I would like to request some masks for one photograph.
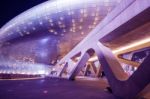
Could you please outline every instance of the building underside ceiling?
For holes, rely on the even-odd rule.
[[[125,34],[115,38],[111,40],[106,41],[102,41],[104,45],[112,49],[112,50],[116,50],[122,47],[130,45],[138,42],[141,41],[145,40],[146,41],[147,39],[147,42],[150,42],[150,27],[149,29],[150,25],[150,22],[147,22],[147,23],[129,32]]]

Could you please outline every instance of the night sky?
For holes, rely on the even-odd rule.
[[[32,7],[41,3],[45,1],[49,1],[47,0],[0,0],[0,27],[1,27],[10,20],[19,14]]]

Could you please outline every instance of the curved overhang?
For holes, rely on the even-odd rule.
[[[45,2],[34,7],[28,10],[17,16],[13,19],[11,20],[5,25],[0,29],[0,44],[2,47],[6,45],[8,46],[11,45],[9,48],[3,49],[7,51],[7,52],[4,53],[8,54],[8,51],[12,50],[13,50],[11,54],[7,55],[13,57],[13,55],[17,55],[15,51],[18,47],[21,49],[18,51],[19,55],[19,57],[25,57],[20,55],[21,53],[24,53],[29,50],[30,54],[35,54],[34,57],[41,56],[42,58],[40,59],[42,59],[46,56],[53,56],[51,57],[47,57],[51,60],[47,59],[47,61],[53,61],[53,57],[58,58],[58,56],[62,57],[67,53],[76,45],[94,28],[95,28],[98,23],[100,23],[103,18],[121,1],[119,0],[51,0],[46,2]],[[38,39],[38,47],[42,47],[41,48],[37,48],[38,53],[36,55],[34,51],[31,51],[35,49],[36,48],[28,48],[25,50],[21,50],[22,49],[21,44],[15,44],[16,47],[13,47],[13,41],[18,42],[22,42],[24,38],[29,37],[31,38],[26,40],[29,40],[36,35],[40,35],[41,38]],[[25,49],[30,43],[29,44],[23,43],[22,45],[26,47],[22,48]],[[46,54],[50,52],[54,54]],[[29,58],[33,58],[30,55],[29,56]],[[36,42],[37,40],[33,41],[31,42]],[[43,38],[41,36],[45,35]]]
[[[48,33],[52,35],[63,36],[66,34],[71,33],[79,33],[82,35],[86,34],[94,28],[114,7],[118,2],[118,0],[88,0],[84,1],[78,0],[51,0],[46,2],[32,8],[24,12],[16,17],[10,21],[0,29],[0,41],[6,41],[19,37],[35,33]]]

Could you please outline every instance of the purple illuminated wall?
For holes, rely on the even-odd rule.
[[[46,36],[41,35],[39,36],[29,36],[18,39],[11,41],[0,48],[0,54],[1,54],[0,56],[3,57],[13,60],[17,61],[22,60],[20,61],[39,63],[50,64],[56,59],[58,51],[57,44],[58,46],[57,41],[58,37],[50,35],[46,35]]]

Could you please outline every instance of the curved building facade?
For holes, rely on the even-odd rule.
[[[33,98],[38,99],[58,99],[62,98],[67,99],[121,99],[146,99],[150,97],[150,43],[150,0],[48,0],[48,1],[38,5],[22,13],[11,20],[2,27],[0,29],[0,85],[2,85],[0,89],[0,96],[3,99],[10,99],[10,97],[14,99],[29,99]],[[77,80],[73,82],[67,80]]]
[[[71,0],[51,0],[44,3],[34,7],[24,12],[16,17],[10,21],[0,29],[1,55],[5,57],[6,58],[13,60],[34,62],[37,63],[54,64],[66,54],[76,45],[95,27],[119,2],[119,0],[88,0],[84,1],[76,0],[69,1]]]

